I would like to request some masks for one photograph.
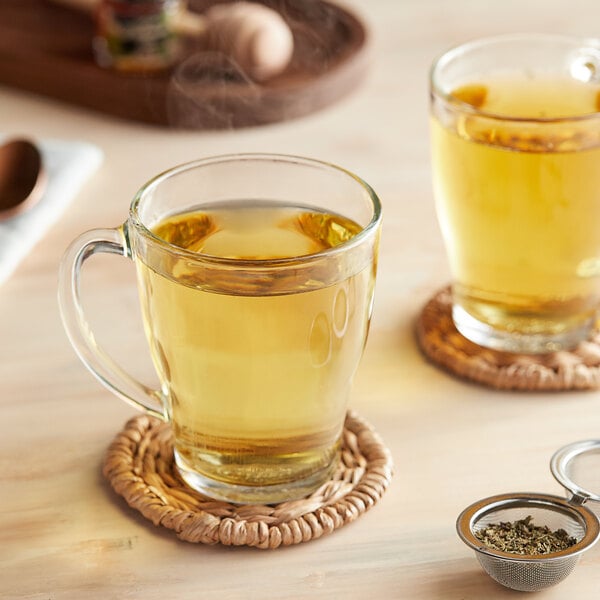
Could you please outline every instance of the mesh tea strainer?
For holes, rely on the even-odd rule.
[[[598,469],[592,468],[595,460],[600,466],[600,439],[568,445],[556,452],[551,461],[551,470],[556,479],[564,486],[568,493],[568,499],[542,493],[515,493],[496,495],[473,503],[460,514],[457,521],[457,531],[461,539],[474,550],[483,569],[497,582],[511,589],[522,591],[537,591],[559,583],[572,571],[581,554],[592,546],[600,537],[600,524],[594,512],[581,505],[588,500],[600,500],[600,496],[585,486],[599,478]],[[475,536],[476,532],[494,523],[517,521],[532,516],[534,524],[547,526],[553,531],[564,529],[568,535],[576,539],[576,543],[568,549],[543,555],[528,555],[510,553],[493,549],[485,545]]]

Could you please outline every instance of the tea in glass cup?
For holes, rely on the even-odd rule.
[[[377,197],[367,184],[343,169],[308,159],[267,155],[241,155],[203,160],[171,170],[148,183],[134,199],[128,221],[118,230],[99,230],[80,237],[66,254],[61,280],[61,302],[66,328],[76,349],[92,371],[122,397],[170,422],[174,439],[174,460],[187,484],[213,498],[242,503],[273,503],[305,496],[328,480],[338,463],[341,436],[352,380],[365,345],[371,315],[381,212]],[[79,300],[68,288],[78,289],[79,268],[89,249],[110,251],[117,239],[118,250],[135,261],[145,331],[162,390],[150,392],[127,376],[100,352],[77,317]]]
[[[593,328],[600,299],[600,193],[600,42],[559,36],[530,34],[500,36],[471,42],[450,50],[434,63],[431,73],[431,119],[433,179],[437,210],[453,277],[453,320],[458,330],[471,341],[490,348],[515,352],[541,353],[570,348],[588,336]]]

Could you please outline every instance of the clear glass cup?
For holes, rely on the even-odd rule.
[[[127,221],[117,229],[98,229],[83,234],[68,248],[61,266],[59,292],[61,311],[66,331],[81,360],[107,388],[136,407],[171,423],[174,440],[174,459],[179,473],[190,486],[212,498],[240,503],[273,503],[305,496],[327,481],[338,462],[340,443],[351,383],[365,344],[371,316],[381,216],[379,199],[363,180],[337,166],[303,158],[273,155],[231,155],[201,160],[172,169],[151,180],[135,195]],[[95,342],[80,301],[80,272],[84,262],[96,252],[116,253],[131,258],[135,264],[146,335],[161,388],[152,391],[123,371]]]
[[[553,35],[521,34],[480,39],[449,50],[432,64],[430,80],[433,183],[438,216],[449,259],[453,281],[453,320],[458,330],[471,341],[490,348],[514,352],[541,353],[571,348],[588,336],[593,328],[600,298],[600,193],[600,42]]]

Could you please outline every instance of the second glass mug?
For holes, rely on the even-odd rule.
[[[600,41],[545,34],[513,34],[476,40],[449,50],[435,62],[431,70],[432,160],[436,205],[453,277],[453,320],[459,332],[479,345],[512,352],[543,353],[571,348],[591,334],[600,302],[600,115]]]
[[[171,423],[174,440],[174,461],[181,476],[191,487],[214,499],[242,503],[274,503],[303,497],[327,481],[337,465],[342,431],[352,379],[363,351],[371,318],[381,216],[380,202],[370,186],[350,172],[330,164],[292,156],[247,154],[208,158],[174,168],[149,181],[134,197],[127,220],[120,228],[91,230],[77,238],[65,253],[59,277],[59,299],[64,326],[81,361],[113,393],[145,412]],[[85,259],[97,252],[117,253],[135,262],[145,331],[162,389],[153,391],[127,374],[95,343],[80,302],[80,271]]]

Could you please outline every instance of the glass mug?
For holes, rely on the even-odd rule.
[[[172,424],[175,464],[183,479],[193,488],[212,498],[240,503],[273,503],[303,497],[327,481],[338,463],[341,437],[351,383],[366,341],[372,309],[381,216],[380,202],[368,184],[344,169],[318,161],[289,156],[242,154],[204,159],[172,169],[151,180],[134,197],[127,220],[120,228],[91,230],[77,238],[67,250],[61,266],[59,292],[61,311],[66,331],[81,360],[106,387],[135,406]],[[161,390],[150,390],[123,371],[95,342],[84,315],[80,300],[80,271],[85,259],[97,252],[117,253],[131,258],[135,263],[145,331]]]
[[[533,34],[500,36],[471,42],[447,51],[432,66],[430,81],[433,183],[438,216],[449,259],[453,281],[453,320],[458,330],[471,341],[490,348],[514,352],[539,353],[568,349],[587,337],[593,327],[600,298],[600,52],[600,42],[553,35]]]

